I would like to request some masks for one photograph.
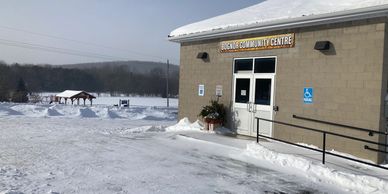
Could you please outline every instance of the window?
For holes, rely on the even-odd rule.
[[[253,69],[253,59],[237,59],[236,61],[235,59],[234,69],[234,73],[238,73],[240,71],[250,71],[250,73]]]
[[[238,103],[245,103],[249,102],[250,90],[250,79],[246,78],[242,79],[236,79],[236,85],[235,102]]]
[[[255,104],[262,105],[271,105],[271,88],[272,82],[271,84],[271,79],[256,79],[255,96]]]
[[[276,59],[274,58],[256,58],[255,61],[255,66],[254,73],[275,73],[275,67]]]

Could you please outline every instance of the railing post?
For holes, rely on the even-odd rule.
[[[259,118],[255,118],[257,119],[257,143],[259,143]]]
[[[323,151],[322,149],[323,153],[322,158],[322,163],[325,164],[325,160],[326,150],[326,132],[324,132],[323,135],[323,149],[322,147]]]
[[[388,132],[387,134],[388,130],[387,132],[388,128],[387,130],[388,126],[386,124],[386,128],[384,129],[386,129],[385,134],[385,140],[384,138],[385,143],[388,142]],[[388,147],[385,147],[386,155],[385,153],[385,158],[387,158],[388,156]],[[387,122],[388,120],[388,119],[386,120]],[[386,160],[387,162],[387,159]]]

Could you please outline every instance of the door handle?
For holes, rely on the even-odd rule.
[[[253,109],[253,113],[256,113],[257,111],[257,105],[253,103],[252,102]]]
[[[252,112],[253,111],[252,107],[252,103],[251,102],[247,102],[247,110],[248,112]]]
[[[253,112],[254,111],[253,108],[253,103],[251,102],[249,102],[249,112]]]

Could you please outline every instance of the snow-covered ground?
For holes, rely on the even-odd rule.
[[[0,107],[0,193],[167,193],[345,193],[350,191],[362,193],[366,191],[377,193],[384,193],[384,191],[369,187],[369,179],[355,184],[365,184],[366,190],[359,186],[352,190],[338,183],[334,176],[332,181],[322,181],[307,171],[295,173],[307,168],[316,169],[311,162],[306,168],[303,163],[299,163],[302,169],[295,169],[294,163],[287,163],[287,158],[292,158],[298,165],[298,159],[282,155],[256,146],[249,141],[230,138],[226,141],[223,137],[199,131],[199,123],[190,123],[184,119],[175,126],[177,108],[169,108],[138,106],[127,109],[119,109],[102,105],[91,107],[56,105],[11,104],[3,103]],[[211,141],[205,141],[190,137],[186,133],[192,133],[214,139]],[[224,143],[213,143],[218,138]],[[272,162],[268,156],[273,156],[276,162]],[[329,174],[333,171],[319,171]]]
[[[254,193],[275,192],[298,193],[306,191],[338,191],[332,188],[312,182],[304,178],[256,166],[248,162],[232,159],[229,155],[241,153],[238,150],[215,144],[201,142],[179,136],[179,127],[165,128],[176,123],[176,109],[168,109],[140,106],[129,109],[112,109],[105,106],[87,107],[56,105],[27,105],[2,103],[0,107],[0,172],[0,193],[135,193]],[[192,126],[186,130],[194,130],[196,125]]]

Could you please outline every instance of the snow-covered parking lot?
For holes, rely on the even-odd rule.
[[[176,123],[176,108],[169,109],[153,107],[134,107],[130,109],[120,110],[103,106],[88,108],[58,105],[32,105],[0,104],[0,193],[185,193],[326,193],[345,193],[339,187],[314,181],[291,173],[281,172],[270,166],[256,165],[255,158],[241,157],[242,150],[224,145],[197,140],[180,134],[179,130],[169,130],[165,128]]]

